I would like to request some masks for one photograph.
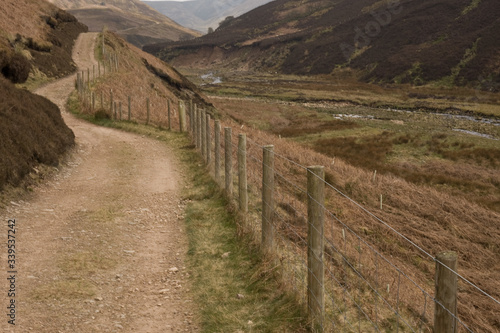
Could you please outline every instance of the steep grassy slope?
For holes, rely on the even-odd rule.
[[[174,41],[191,39],[200,35],[199,33],[187,28],[185,28],[138,0],[114,0],[108,1],[86,0],[51,0],[49,1],[64,9],[66,9],[89,27],[90,31],[100,31],[105,27],[118,33],[128,41],[133,44],[140,47],[146,44],[170,41]]]
[[[192,41],[144,47],[149,51],[176,65],[217,66],[239,69],[270,70],[288,74],[330,74],[338,67],[348,67],[362,71],[364,80],[420,84],[431,81],[438,81],[446,85],[472,83],[491,88],[500,82],[500,48],[496,34],[500,27],[500,20],[496,14],[500,11],[500,2],[493,0],[472,1],[468,0],[444,0],[422,1],[413,0],[391,1],[364,0],[354,1],[343,0],[334,2],[323,0],[292,1],[276,0],[224,24],[214,33]]]
[[[112,93],[113,102],[122,103],[124,112],[128,113],[128,97],[131,97],[131,120],[142,123],[147,121],[147,98],[150,103],[150,112],[149,123],[167,127],[167,99],[172,107],[172,128],[178,127],[178,100],[193,100],[203,106],[210,107],[197,87],[173,68],[160,60],[128,43],[115,33],[109,31],[99,34],[97,44],[98,48],[96,57],[101,63],[101,69],[106,65],[106,74],[91,84],[90,90],[98,97],[93,110],[88,102],[84,107],[84,111],[88,114],[109,117],[113,116],[110,109],[111,95]],[[119,60],[119,67],[109,70],[109,59],[116,56]],[[102,47],[103,43],[105,49],[103,54]],[[101,95],[103,103],[99,102]],[[86,94],[87,99],[90,94]],[[126,114],[122,119],[126,119]]]

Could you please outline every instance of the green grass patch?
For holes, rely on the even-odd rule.
[[[76,253],[69,255],[61,261],[59,266],[63,272],[75,274],[75,273],[79,274],[83,276],[95,273],[100,270],[110,269],[116,266],[116,261],[113,259],[107,258],[101,253],[97,251],[91,252],[82,252]]]
[[[55,281],[48,284],[38,287],[32,295],[34,299],[39,300],[49,300],[74,299],[86,299],[91,297],[95,295],[95,289],[94,285],[90,282],[85,280],[77,279],[68,279],[70,280]]]
[[[272,264],[263,260],[259,252],[245,236],[238,236],[238,218],[227,209],[228,203],[212,179],[201,169],[196,167],[200,162],[198,156],[189,151],[185,156],[187,165],[191,166],[190,175],[190,185],[185,194],[186,199],[194,200],[188,205],[186,213],[187,232],[190,241],[189,252],[190,267],[193,271],[195,296],[200,306],[203,332],[296,332],[305,331],[306,323],[304,313],[293,298],[287,295],[277,280],[277,273]]]

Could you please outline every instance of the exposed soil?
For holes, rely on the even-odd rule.
[[[63,118],[76,135],[76,147],[68,162],[56,176],[35,190],[28,200],[15,202],[0,213],[1,221],[16,219],[16,256],[17,261],[16,292],[17,315],[15,328],[7,323],[7,319],[4,315],[0,325],[1,332],[143,332],[198,331],[194,316],[195,308],[189,296],[189,275],[184,263],[187,247],[183,219],[184,204],[178,196],[184,177],[170,149],[161,143],[141,136],[96,126],[77,119],[64,111]],[[47,97],[64,110],[67,97],[74,87],[74,75],[39,89],[37,93]],[[82,34],[78,39],[73,53],[76,64],[81,68],[92,67],[94,34]],[[5,295],[0,303],[7,308],[8,300]],[[2,251],[1,260],[6,263],[6,251]],[[2,282],[2,290],[8,290],[7,282]]]

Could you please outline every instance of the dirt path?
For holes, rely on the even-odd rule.
[[[77,146],[69,164],[55,178],[36,190],[30,202],[15,202],[5,211],[0,213],[4,226],[8,218],[16,218],[16,239],[17,258],[16,296],[17,312],[15,329],[7,323],[6,315],[1,315],[0,332],[160,332],[197,331],[193,316],[194,306],[188,296],[188,273],[183,262],[187,247],[182,218],[184,207],[177,190],[182,186],[182,173],[171,152],[164,144],[137,135],[95,126],[82,121],[63,111],[65,122],[75,131]],[[54,101],[63,110],[68,95],[74,86],[74,76],[57,81],[36,91]],[[75,46],[73,58],[82,70],[92,66],[95,34],[81,34]],[[1,298],[4,310],[8,303],[6,296]],[[6,262],[6,249],[1,252],[2,262]]]

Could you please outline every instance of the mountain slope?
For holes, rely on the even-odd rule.
[[[196,0],[183,2],[173,1],[144,1],[144,2],[164,15],[172,17],[181,25],[206,33],[209,27],[216,29],[219,25],[219,23],[229,16],[239,16],[255,8],[270,2],[272,0]]]
[[[48,78],[54,78],[67,75],[76,69],[71,56],[73,44],[80,33],[88,29],[71,15],[44,1],[16,0],[3,0],[0,16],[0,137],[0,191],[7,186],[18,186],[26,175],[33,171],[39,173],[38,164],[53,166],[58,164],[60,156],[74,144],[74,134],[66,125],[57,106],[43,97],[31,93],[24,89],[20,89],[7,80],[17,83],[23,83],[28,79],[38,84]]]
[[[361,0],[357,1],[341,0],[335,2],[324,0],[308,0],[296,1],[276,0],[224,24],[212,34],[189,42],[149,46],[144,49],[178,65],[193,64],[199,66],[218,65],[235,69],[247,68],[293,74],[330,74],[338,67],[347,67],[361,71],[363,78],[368,81],[423,83],[431,81],[439,81],[446,84],[480,83],[491,86],[500,81],[500,46],[497,42],[497,32],[500,28],[500,20],[496,14],[500,11],[500,2],[493,0],[472,1],[468,0],[435,0],[429,1],[407,0]]]
[[[3,8],[0,12],[0,69],[5,76],[15,83],[25,82],[31,72],[31,77],[37,76],[50,77],[58,77],[66,75],[72,72],[76,69],[71,57],[71,51],[74,41],[80,33],[86,31],[87,27],[80,23],[71,15],[44,1],[23,1],[3,0]]]
[[[118,33],[128,41],[141,48],[144,44],[191,39],[200,35],[200,34],[190,29],[181,26],[138,0],[110,0],[106,1],[90,0],[49,0],[49,1],[62,8],[67,10],[88,26],[90,31],[102,31],[103,27],[107,28]]]

